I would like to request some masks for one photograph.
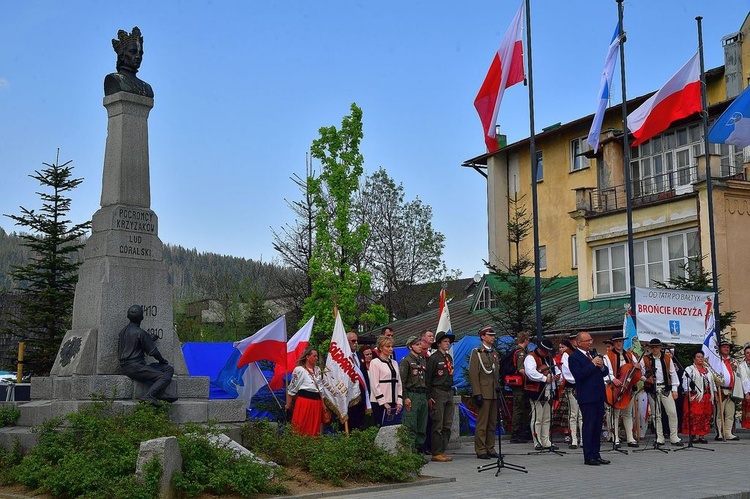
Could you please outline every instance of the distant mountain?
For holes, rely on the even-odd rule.
[[[276,298],[284,294],[278,283],[282,278],[292,273],[290,269],[273,264],[238,257],[221,255],[184,248],[178,245],[165,244],[163,254],[169,275],[169,282],[173,287],[174,298],[179,303],[207,298],[222,298],[228,294],[241,296],[249,292],[258,292],[268,298]],[[23,245],[23,240],[15,233],[7,233],[0,227],[0,291],[7,291],[22,284],[14,282],[10,274],[14,266],[23,265],[28,261],[29,252]]]

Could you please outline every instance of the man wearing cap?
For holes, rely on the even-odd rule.
[[[602,458],[600,452],[601,428],[604,415],[604,407],[606,398],[604,381],[604,377],[609,373],[601,356],[595,355],[595,351],[589,352],[594,341],[588,332],[582,331],[577,334],[576,340],[577,348],[570,356],[569,361],[570,370],[576,381],[578,402],[583,416],[582,437],[584,460],[585,465],[608,465],[610,461]]]
[[[410,432],[414,440],[415,448],[418,449],[425,443],[428,412],[425,378],[426,361],[422,353],[422,342],[420,336],[415,335],[408,338],[406,345],[409,349],[409,354],[402,359],[399,365],[400,373],[404,389],[404,410],[402,423]]]
[[[644,388],[649,397],[649,409],[654,418],[654,425],[657,436],[656,446],[661,446],[665,443],[661,418],[661,408],[667,413],[670,436],[670,443],[674,446],[680,447],[684,445],[678,437],[678,421],[675,402],[678,395],[679,378],[671,354],[667,352],[662,353],[662,343],[657,337],[649,340],[650,352],[641,359],[641,368],[645,376]]]
[[[740,383],[737,374],[737,362],[730,357],[731,347],[731,343],[725,340],[721,340],[719,347],[720,369],[716,369],[719,375],[719,383],[722,397],[717,397],[715,421],[717,432],[715,440],[738,441],[739,437],[733,434],[732,430],[734,424],[736,407],[734,399],[732,397],[735,383]]]
[[[453,387],[454,361],[448,352],[454,337],[443,331],[439,331],[436,336],[436,340],[432,347],[437,349],[429,358],[427,362],[426,381],[428,400],[432,422],[431,448],[432,460],[440,463],[454,460],[445,453],[450,438],[453,419],[453,403],[452,399]]]
[[[482,342],[480,346],[472,350],[470,354],[469,375],[473,399],[478,408],[474,439],[475,452],[478,459],[488,459],[499,456],[494,449],[495,443],[495,432],[497,425],[497,418],[498,404],[497,399],[500,388],[499,377],[499,353],[494,349],[495,331],[490,327],[485,327],[479,331],[479,337]]]
[[[551,415],[552,400],[556,392],[556,384],[560,378],[560,374],[555,372],[552,354],[555,348],[549,339],[543,339],[537,348],[524,359],[524,369],[525,375],[524,388],[527,397],[531,403],[531,430],[533,435],[536,450],[555,450],[559,448],[552,444],[550,437]]]
[[[622,386],[622,382],[619,380],[621,368],[627,364],[634,364],[634,359],[632,353],[623,350],[625,338],[622,334],[617,334],[611,340],[614,347],[606,353],[604,360],[609,372],[604,382],[618,387]],[[623,409],[610,408],[609,421],[614,432],[615,446],[619,448],[620,444],[619,429],[619,420],[621,416],[625,431],[628,447],[640,447],[635,439],[633,433],[633,408],[635,397],[631,397],[628,405]]]

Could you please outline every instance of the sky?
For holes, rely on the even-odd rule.
[[[20,214],[20,207],[39,208],[38,183],[27,176],[54,160],[59,147],[61,163],[72,159],[73,175],[85,180],[72,194],[71,221],[83,223],[99,208],[107,118],[102,104],[104,75],[115,71],[116,56],[110,43],[120,29],[140,28],[144,37],[144,58],[139,74],[155,91],[155,106],[148,118],[152,208],[159,217],[159,236],[164,243],[267,262],[277,261],[271,231],[295,220],[285,202],[301,195],[290,176],[304,176],[306,153],[322,126],[339,126],[354,101],[363,111],[364,137],[361,146],[367,174],[382,167],[405,188],[407,199],[418,197],[433,208],[433,227],[445,235],[444,259],[448,268],[460,270],[465,278],[483,270],[487,252],[486,179],[460,164],[486,151],[473,101],[520,0],[449,0],[187,1],[0,0],[0,214]],[[604,59],[617,19],[616,0],[531,0],[531,19],[536,131],[594,113]],[[738,30],[750,9],[750,0],[625,0],[627,94],[629,99],[656,90],[697,51],[696,15],[702,16],[706,69],[724,65],[721,38]],[[510,143],[529,136],[528,89],[518,84],[506,91],[497,121]],[[11,219],[0,215],[0,227],[9,232],[18,230]],[[615,79],[612,105],[621,102],[619,72]]]

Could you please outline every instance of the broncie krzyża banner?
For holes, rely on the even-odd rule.
[[[635,311],[637,332],[639,340],[648,341],[653,338],[657,338],[664,342],[671,343],[686,343],[699,344],[703,343],[706,332],[706,315],[713,305],[712,298],[714,293],[674,289],[667,289],[645,288],[636,287],[636,306]]]

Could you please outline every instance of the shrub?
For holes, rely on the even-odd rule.
[[[128,411],[120,412],[113,410],[111,402],[98,401],[78,412],[69,414],[65,419],[57,418],[48,421],[34,430],[39,433],[39,444],[12,470],[15,480],[29,487],[60,496],[83,497],[115,497],[144,498],[153,497],[154,491],[149,485],[154,483],[153,478],[147,475],[143,483],[136,482],[134,474],[140,442],[156,437],[175,434],[177,430],[166,416],[166,410],[157,410],[149,406],[139,404]]]
[[[401,449],[396,455],[390,455],[374,444],[378,429],[374,427],[364,431],[352,431],[348,437],[342,433],[329,434],[313,438],[301,435],[290,430],[289,426],[278,426],[262,421],[248,423],[243,428],[243,440],[247,447],[282,465],[298,467],[309,472],[318,480],[329,481],[335,485],[341,485],[348,479],[377,482],[400,482],[410,480],[422,467],[424,463],[421,455],[413,452],[410,448],[407,431],[400,431]]]
[[[210,428],[206,429],[194,428],[189,432],[178,437],[183,458],[183,470],[175,474],[172,481],[176,488],[191,497],[206,492],[217,494],[235,493],[244,496],[256,493],[287,493],[286,489],[275,480],[271,480],[272,471],[269,467],[260,464],[245,456],[236,457],[231,449],[215,445],[206,438],[213,432]]]
[[[13,426],[15,425],[20,416],[20,410],[14,407],[0,407],[0,427]]]

